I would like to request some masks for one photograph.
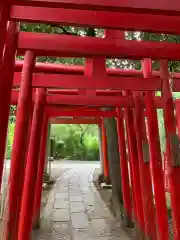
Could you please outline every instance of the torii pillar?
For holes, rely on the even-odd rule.
[[[18,28],[19,30],[18,24],[15,22],[9,22],[7,30],[7,33],[3,33],[3,29],[1,28],[2,22],[7,26],[3,20],[1,18],[0,27],[1,32],[0,35],[0,88],[0,189],[1,187],[2,178],[4,162],[4,158],[6,146],[6,139],[8,126],[8,122],[10,105],[11,97],[11,93],[13,82],[14,68],[15,62],[15,58],[17,46]],[[4,42],[3,42],[5,39],[4,34],[6,35],[6,44],[5,49],[4,46]],[[2,56],[2,46],[4,48],[4,52],[3,57]],[[3,13],[2,16],[3,18]]]
[[[27,158],[27,162],[25,176],[23,192],[22,203],[20,215],[18,234],[18,240],[23,240],[25,239],[30,240],[32,225],[34,209],[35,196],[37,183],[37,176],[38,172],[40,144],[42,131],[43,122],[45,106],[45,100],[46,98],[45,89],[37,89],[34,109],[32,123],[30,139],[28,156]],[[31,199],[31,204],[29,204],[29,199]]]
[[[47,143],[48,131],[48,118],[45,113],[44,117],[42,133],[40,151],[38,169],[38,173],[36,186],[35,195],[34,207],[33,220],[33,227],[34,229],[38,229],[40,226],[40,218],[41,204],[42,192],[44,175],[44,171],[46,164]]]
[[[5,240],[17,240],[18,219],[18,215],[20,211],[20,205],[22,193],[19,187],[24,180],[23,178],[25,170],[26,158],[26,153],[28,137],[28,132],[27,130],[29,126],[29,118],[30,120],[29,110],[32,105],[32,90],[31,86],[32,82],[32,76],[33,70],[35,63],[35,56],[33,52],[27,51],[25,54],[25,58],[22,73],[21,85],[18,103],[17,110],[16,121],[12,154],[9,185],[9,198],[8,205],[7,222],[5,228],[6,232],[5,233]]]

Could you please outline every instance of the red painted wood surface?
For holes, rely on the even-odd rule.
[[[175,43],[161,42],[137,41],[133,41],[126,40],[120,41],[116,39],[95,38],[89,37],[85,37],[53,34],[41,33],[21,32],[19,35],[18,47],[18,51],[20,55],[25,53],[24,52],[28,49],[36,52],[37,55],[44,56],[49,56],[70,57],[94,57],[99,56],[111,58],[128,58],[137,59],[146,58],[159,59],[159,56],[172,60],[180,60],[180,48],[179,44]]]
[[[56,107],[52,106],[45,106],[49,109],[56,109],[57,111],[61,110],[66,111],[76,111],[74,110],[79,111],[83,111],[81,112],[86,111],[94,111],[98,110],[96,111],[102,110],[98,107],[94,107],[82,106],[62,106],[64,105]],[[115,111],[114,112],[115,114]]]
[[[57,64],[43,63],[37,62],[34,69],[35,73],[44,73],[53,74],[52,76],[58,73],[65,74],[65,75],[69,74],[76,75],[83,75],[84,73],[84,66],[76,65],[78,66],[71,66],[63,64]],[[124,78],[125,79],[132,78],[130,79],[137,77],[138,79],[143,77],[143,73],[142,70],[130,70],[132,69],[127,70],[123,69],[115,68],[114,69],[106,68],[106,72],[108,76],[112,76],[116,77],[120,76]],[[180,91],[180,73],[176,72],[171,72],[170,75],[173,80],[173,86],[172,84],[173,91],[177,92]],[[17,85],[19,81],[16,77],[20,75],[16,72],[21,72],[23,64],[23,61],[16,61],[15,70],[15,83],[17,80]],[[160,76],[160,72],[158,71],[153,71],[152,73],[153,81],[155,81],[154,77],[155,78],[161,77]],[[158,83],[155,84],[160,84],[160,80],[157,80]],[[143,82],[142,80],[142,84],[146,84]],[[58,78],[57,76],[53,78]],[[75,79],[77,79],[76,76]]]
[[[180,11],[180,4],[178,0],[174,0],[172,1],[168,0],[162,1],[164,0],[159,0],[158,2],[154,0],[150,2],[145,1],[141,0],[135,2],[134,0],[125,1],[111,0],[101,1],[103,0],[93,0],[89,1],[85,0],[37,0],[31,0],[27,1],[17,0],[16,3],[21,5],[38,6],[63,8],[72,9],[85,9],[100,10],[129,12],[148,13],[152,14],[157,13],[164,15],[169,14],[173,15],[177,15]]]
[[[52,116],[50,117],[57,116],[75,117],[112,117],[116,116],[116,111],[111,110],[107,111],[97,110],[83,110],[73,109],[73,108],[69,110],[66,109],[64,110],[58,107],[54,107],[50,106],[52,107],[46,107],[47,112],[48,116]]]
[[[148,146],[147,135],[146,137],[145,126],[145,122],[142,103],[142,99],[139,93],[138,95],[134,95],[135,106],[134,111],[134,117],[136,136],[137,144],[138,158],[140,174],[140,178],[142,190],[143,209],[144,213],[145,233],[145,237],[155,240],[157,239],[156,229],[155,208],[153,199],[152,186],[152,182],[150,170],[150,165],[149,163],[150,157],[148,152],[148,159],[146,159],[143,153],[144,149],[146,151],[147,149],[143,146]]]
[[[51,89],[51,88],[47,90],[47,93],[52,95],[56,94],[65,95],[80,95],[80,91],[78,90],[84,90],[82,89],[61,89],[63,90],[59,89]],[[119,90],[114,90],[105,89],[101,90],[95,90],[95,95],[100,96],[121,96],[121,91]]]
[[[22,75],[21,87],[16,118],[16,123],[15,127],[14,140],[12,150],[11,164],[10,175],[10,180],[8,196],[9,196],[8,207],[7,226],[5,227],[6,233],[5,240],[17,240],[17,225],[18,227],[17,217],[18,213],[17,212],[19,208],[19,197],[23,194],[18,191],[22,189],[19,187],[24,180],[21,178],[24,176],[25,166],[26,149],[28,138],[28,131],[27,131],[29,123],[29,111],[32,101],[31,97],[31,93],[32,89],[31,88],[32,74],[34,63],[35,58],[32,52],[28,51],[25,56],[25,60]]]
[[[29,118],[28,135],[28,137],[26,142],[26,146],[25,150],[26,148],[25,158],[24,169],[26,168],[28,152],[29,152],[29,143],[31,131],[32,121],[34,106],[34,104],[32,100],[32,96],[30,96],[31,106],[29,106],[29,113],[30,111]],[[23,186],[24,182],[22,180],[19,186],[19,194],[20,192],[19,198],[19,202],[18,207],[16,213],[17,211],[16,223],[17,221],[17,230],[18,228],[20,216],[20,212],[22,201],[23,190]],[[25,175],[25,171],[23,171],[21,175],[21,179],[25,180],[24,179]],[[31,93],[32,95],[32,92]]]
[[[36,62],[34,70],[35,74],[37,71],[37,73],[41,72],[46,73],[59,73],[70,74],[83,75],[84,73],[84,66],[82,65],[74,65],[60,64],[50,63]],[[23,65],[24,60],[16,60],[15,69],[16,72],[21,72]]]
[[[59,95],[53,96],[48,95],[47,98],[47,103],[51,105],[57,105],[62,104],[73,106],[71,105],[78,106],[91,106],[98,107],[103,106],[122,107],[133,107],[134,105],[133,99],[131,97],[125,98],[127,97],[117,96],[97,96],[96,98],[85,96],[67,96]],[[157,97],[156,100],[156,107],[158,108],[162,108],[163,106],[163,104],[162,99]]]
[[[72,96],[76,97],[78,94],[79,96],[79,90],[77,89],[72,89],[74,90],[68,89],[53,89],[49,88],[51,89],[47,89],[47,93],[52,96],[56,96],[58,94],[62,96],[74,95]],[[121,96],[121,94],[120,90],[110,90],[107,89],[103,90],[96,90],[96,95],[99,96]],[[13,89],[12,92],[12,101],[16,102],[13,104],[17,103],[19,92],[17,89]],[[160,99],[158,96],[156,99],[158,103],[158,98],[160,101]]]
[[[172,78],[172,88],[174,92],[180,92],[180,80],[176,78],[175,79],[172,75],[171,80]]]
[[[175,158],[178,157],[174,155],[173,142],[174,137],[175,139],[176,137],[179,142],[179,138],[177,137],[176,128],[176,121],[174,113],[174,105],[170,88],[169,83],[168,62],[167,60],[161,60],[160,65],[161,63],[161,76],[164,80],[163,89],[163,96],[165,104],[164,109],[164,120],[166,135],[166,149],[168,164],[168,170],[170,185],[171,205],[172,209],[173,223],[174,236],[174,240],[176,240],[180,239],[180,204],[179,206],[180,198],[180,191],[176,190],[180,188],[180,183],[179,179],[180,173],[180,168],[179,166],[175,166]]]
[[[76,89],[82,89],[86,88],[93,89],[97,89],[97,94],[99,89],[107,89],[122,90],[145,91],[157,91],[162,89],[162,79],[157,77],[151,77],[147,78],[147,81],[143,81],[143,77],[125,77],[105,76],[102,78],[92,77],[88,77],[81,75],[60,74],[45,73],[47,74],[41,73],[33,73],[33,79],[32,86],[36,88],[46,87],[47,88],[53,88]],[[174,78],[176,77],[180,77],[178,73],[172,76],[172,87],[174,92],[180,92],[180,78]],[[14,75],[13,86],[20,86],[21,76],[20,72],[15,72]],[[98,93],[101,94],[101,92]],[[122,73],[123,75],[123,70]]]
[[[17,45],[17,38],[18,28],[16,23],[14,22],[10,22],[8,26],[7,33],[6,44],[6,48],[4,49],[4,53],[3,60],[0,64],[0,190],[1,188],[2,176],[3,172],[5,152],[6,146],[6,140],[8,124],[9,115],[9,111],[11,100],[11,92],[13,81],[13,73],[15,61],[15,56]]]
[[[161,150],[159,133],[157,113],[154,101],[154,93],[152,92],[147,92],[145,95],[146,111],[147,121],[148,135],[149,151],[151,171],[152,178],[153,184],[155,202],[156,210],[156,216],[157,220],[158,230],[159,239],[162,240],[167,240],[169,239],[168,230],[168,219],[166,201],[164,185],[164,175],[162,163]],[[150,59],[145,59],[143,62],[143,69],[145,81],[146,81],[146,78],[150,76],[152,71],[152,64]]]
[[[72,89],[74,90],[68,89],[53,89],[49,88],[51,89],[47,89],[47,93],[52,96],[54,96],[58,94],[62,96],[74,95],[73,96],[75,97],[80,94],[78,89]],[[119,90],[110,90],[106,89],[104,90],[96,90],[96,95],[99,96],[121,96],[121,91]],[[12,101],[16,102],[18,98],[19,92],[18,90],[13,89],[12,92]],[[163,105],[163,103],[161,97],[155,97],[156,107],[162,107]]]
[[[82,10],[72,9],[35,7],[13,6],[11,13],[11,19],[14,20],[18,19],[25,22],[34,22],[51,23],[55,23],[63,25],[73,26],[88,27],[107,29],[116,29],[128,31],[137,30],[141,31],[179,34],[180,32],[179,28],[180,22],[180,16],[167,16],[154,14],[153,16],[148,14],[143,14],[123,12],[114,12],[102,11]]]
[[[99,96],[96,98],[86,96],[76,95],[75,96],[71,95],[59,95],[55,94],[57,95],[48,95],[47,98],[47,104],[50,105],[54,105],[59,106],[57,105],[82,106],[89,106],[93,107],[108,106],[132,106],[133,104],[132,100],[131,99],[127,99],[123,97],[119,96]],[[17,91],[13,91],[11,95],[11,103],[15,105],[17,104],[18,96],[19,95]],[[159,101],[158,106],[160,106],[162,105],[161,101]]]
[[[1,1],[0,6],[0,27],[1,31],[0,44],[0,65],[2,60],[4,47],[6,40],[7,27],[7,23],[9,16],[10,12],[10,8],[9,4],[3,4]]]
[[[117,117],[116,119],[117,123],[118,141],[119,150],[120,158],[120,167],[122,183],[123,202],[124,208],[124,218],[126,219],[127,223],[128,224],[132,223],[132,210],[131,193],[129,175],[128,165],[126,149],[125,136],[124,120],[122,110],[123,109],[117,108]]]
[[[38,228],[40,225],[40,221],[41,205],[42,191],[44,175],[44,171],[46,160],[46,149],[47,145],[48,129],[48,119],[46,115],[47,114],[44,114],[43,125],[41,140],[40,149],[39,159],[38,168],[37,180],[35,192],[34,208],[33,213],[33,226],[34,228]]]
[[[26,166],[24,183],[22,201],[19,224],[18,235],[18,240],[23,240],[25,239],[30,240],[31,236],[34,208],[36,184],[38,171],[39,155],[40,150],[41,134],[42,134],[44,113],[45,101],[46,96],[45,93],[45,89],[38,89],[36,95],[36,99],[34,107],[32,123],[31,132],[30,136],[29,149]],[[29,204],[29,199],[31,199],[31,204]],[[41,190],[40,188],[39,191]]]
[[[180,99],[178,99],[174,102],[176,103],[175,107],[176,111],[176,121],[178,133],[179,137],[180,135]]]
[[[100,96],[94,97],[86,96],[82,96],[80,95],[75,97],[70,95],[71,96],[65,96],[57,95],[55,96],[49,95],[48,94],[47,99],[48,104],[53,105],[57,105],[61,104],[68,105],[91,106],[112,106],[110,107],[119,106],[132,106],[133,104],[133,102],[131,100],[121,96],[117,97],[113,96],[114,97]]]
[[[125,108],[124,111],[125,120],[126,128],[128,143],[128,150],[130,166],[132,175],[131,176],[131,180],[133,191],[133,207],[135,218],[136,223],[139,230],[142,235],[142,238],[144,235],[145,228],[144,217],[143,209],[142,192],[141,184],[140,180],[139,163],[137,160],[138,158],[137,147],[135,130],[134,121],[134,115],[132,109],[129,109]],[[130,94],[126,91],[125,96],[127,96]]]
[[[100,78],[102,82],[103,81],[106,80],[107,75],[106,74],[106,62],[104,57],[96,57],[92,58],[87,58],[85,63],[84,74],[84,76],[88,79],[84,81],[86,81],[88,86],[88,83],[95,84],[93,85],[98,87],[96,87],[96,89],[100,88],[97,86],[98,84]],[[89,87],[85,87],[82,94],[85,94],[91,96],[95,96],[96,94],[95,88]],[[111,79],[114,84],[117,79],[117,82],[120,82],[119,81],[118,77],[116,80],[114,79],[115,80]],[[109,78],[109,80],[107,78],[108,85],[110,80]],[[108,86],[104,88],[111,89],[111,87],[109,88]]]
[[[39,87],[53,88],[74,89],[86,89],[84,88],[91,89],[110,89],[129,90],[131,89],[135,91],[160,90],[162,85],[162,82],[160,78],[156,78],[154,77],[148,78],[146,82],[143,81],[143,78],[114,77],[106,76],[90,76],[62,74],[61,75],[57,74],[53,74],[35,73],[37,74],[33,74],[33,81],[32,86],[36,88]],[[20,84],[21,78],[21,74],[17,72],[16,72],[14,76],[13,86],[19,86]]]
[[[74,65],[60,64],[52,63],[36,62],[34,70],[35,73],[45,73],[54,74],[59,73],[77,75],[84,75],[84,73],[85,67],[82,65]],[[114,68],[106,68],[106,72],[108,76],[112,76],[131,77],[143,77],[143,71],[141,70],[128,69]],[[16,60],[15,68],[15,72],[21,72],[22,70],[23,65],[24,61],[22,60]],[[176,72],[171,72],[170,74],[173,79],[180,79],[180,73]],[[152,77],[160,77],[160,71],[152,71]]]
[[[77,118],[70,119],[68,118],[54,119],[52,118],[49,120],[51,124],[96,124],[100,125],[102,123],[101,118],[92,118],[94,119],[90,118],[89,119],[87,118],[83,118],[79,117]]]
[[[93,99],[92,97],[84,96],[77,95],[77,90],[71,90],[73,91],[67,90],[60,90],[61,95],[60,93],[59,95],[55,94],[48,95],[46,103],[48,105],[52,105],[56,106],[60,105],[75,106],[85,106],[94,107],[96,108],[102,106],[110,106],[119,107],[117,106],[125,107],[123,106],[133,107],[134,105],[133,99],[131,97],[127,98],[126,98],[112,94],[112,92],[107,92],[106,95],[104,91],[98,93],[97,96],[99,97]],[[11,104],[16,105],[17,103],[19,94],[17,90],[13,90],[11,96]],[[155,101],[156,107],[157,108],[163,108],[164,103],[161,97],[156,97]],[[50,93],[54,93],[54,89],[52,92],[48,91]],[[108,95],[113,95],[111,96]]]

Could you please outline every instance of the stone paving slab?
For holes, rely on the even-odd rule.
[[[57,209],[68,209],[69,207],[69,201],[67,201],[63,199],[63,200],[56,198],[55,197],[54,208]]]
[[[85,212],[86,208],[85,210],[85,206],[83,202],[71,202],[70,205],[70,209],[71,213]]]
[[[77,169],[70,169],[61,177],[57,180],[49,196],[46,207],[43,213],[41,228],[37,231],[33,231],[32,236],[32,240],[119,240],[129,240],[129,238],[119,223],[111,214],[105,204],[100,197],[92,182],[93,169],[86,164],[85,168]]]
[[[75,229],[84,229],[88,227],[89,227],[90,223],[88,219],[88,217],[86,213],[87,212],[80,212],[78,213],[71,213],[72,228],[73,227]]]
[[[70,221],[70,214],[68,209],[60,209],[58,210],[54,210],[54,212],[53,212],[51,217],[51,221],[56,222],[63,222],[68,221],[66,222]]]

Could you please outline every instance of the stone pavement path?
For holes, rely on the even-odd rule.
[[[84,167],[68,169],[56,182],[49,196],[47,205],[43,213],[42,220],[41,229],[37,231],[33,231],[32,236],[33,240],[107,240],[130,240],[120,225],[110,213],[104,202],[101,199],[92,181],[94,169],[86,164]]]

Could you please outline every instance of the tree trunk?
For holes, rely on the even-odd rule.
[[[111,182],[112,184],[112,206],[116,216],[120,218],[122,216],[123,206],[122,208],[123,203],[122,188],[121,180],[120,163],[120,158],[118,148],[118,141],[117,130],[116,119],[114,118],[108,118],[104,120],[107,135],[107,139],[108,157],[109,165]]]

